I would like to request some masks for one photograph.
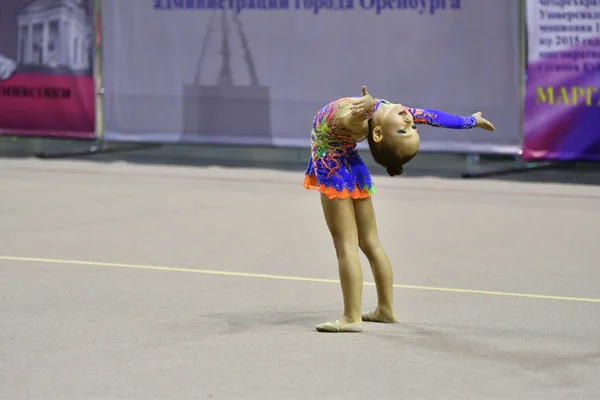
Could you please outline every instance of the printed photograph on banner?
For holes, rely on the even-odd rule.
[[[104,137],[109,140],[146,142],[297,146],[307,146],[314,116],[326,104],[341,97],[360,96],[361,85],[366,85],[374,96],[409,106],[430,108],[460,115],[471,115],[479,111],[498,123],[496,132],[488,135],[460,131],[446,132],[423,126],[422,149],[441,151],[475,151],[516,153],[521,150],[519,88],[518,0],[393,0],[200,0],[186,1],[164,0],[103,0],[103,35]],[[472,35],[474,31],[494,32],[487,35]],[[495,15],[493,19],[482,19],[480,15]]]
[[[85,138],[94,138],[94,102],[93,61],[94,57],[93,36],[93,0],[0,0],[0,134],[38,136]]]
[[[572,1],[551,1],[527,0],[528,57],[527,64],[527,79],[524,118],[524,142],[523,157],[528,160],[600,161],[600,67],[600,0]]]
[[[271,138],[270,97],[269,87],[261,84],[259,75],[265,71],[257,71],[253,53],[240,16],[234,12],[212,12],[204,28],[203,37],[199,50],[199,58],[196,65],[193,78],[183,85],[183,115],[182,130],[183,134],[211,135],[217,132],[221,135],[230,137],[241,136],[252,136],[255,140],[269,143]],[[217,75],[206,79],[203,73],[208,63],[216,61],[219,65]],[[233,72],[234,64],[239,69],[244,68],[248,78],[241,82],[234,79]],[[230,117],[218,117],[226,109]]]

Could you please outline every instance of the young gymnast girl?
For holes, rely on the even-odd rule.
[[[321,332],[362,332],[364,322],[396,323],[397,318],[393,309],[393,277],[391,264],[379,240],[371,197],[375,191],[371,177],[356,148],[358,142],[367,139],[374,160],[385,168],[390,176],[401,175],[404,165],[418,153],[420,140],[416,125],[421,124],[452,129],[471,129],[477,127],[491,131],[496,128],[479,113],[468,116],[457,116],[430,109],[417,109],[371,97],[364,85],[361,96],[342,98],[328,104],[319,111],[314,119],[311,134],[311,158],[308,164],[303,184],[306,189],[319,191],[326,223],[332,237],[336,253],[343,297],[344,309],[341,319],[317,325],[316,329]],[[361,307],[363,279],[358,252],[359,248],[365,254],[371,267],[375,281],[378,301],[376,310],[362,314]]]

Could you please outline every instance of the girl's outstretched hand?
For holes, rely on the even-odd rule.
[[[375,99],[367,92],[367,88],[363,84],[362,88],[362,92],[361,97],[355,100],[352,104],[351,109],[351,113],[354,115],[367,113],[371,111],[375,105]]]
[[[472,115],[476,118],[476,127],[477,127],[490,131],[495,131],[495,128],[493,124],[484,118],[482,116],[482,112],[478,112]]]

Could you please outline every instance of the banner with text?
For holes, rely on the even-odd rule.
[[[95,102],[93,70],[93,9],[92,0],[0,0],[0,135],[88,139],[95,138]]]
[[[361,85],[365,84],[373,96],[415,107],[426,107],[461,115],[470,115],[480,110],[497,126],[496,132],[439,129],[426,126],[421,128],[422,150],[517,153],[522,149],[522,140],[519,77],[523,70],[519,65],[519,0],[119,0],[104,0],[103,50],[105,138],[110,141],[128,141],[174,143],[205,143],[289,146],[308,146],[313,116],[323,105],[340,97],[360,95]]]
[[[600,161],[600,0],[528,0],[527,7],[528,41],[528,59],[524,130],[524,158],[529,160]]]

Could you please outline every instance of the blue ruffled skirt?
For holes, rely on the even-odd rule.
[[[338,198],[345,198],[350,197],[356,199],[369,197],[376,192],[373,182],[366,166],[357,151],[354,149],[348,152],[340,153],[330,152],[322,157],[317,157],[313,155],[309,161],[305,174],[303,185],[307,190],[315,190],[325,194],[331,199]]]

